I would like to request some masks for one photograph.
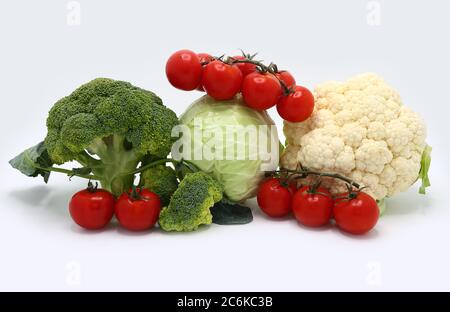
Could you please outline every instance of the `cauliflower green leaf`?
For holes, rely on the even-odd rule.
[[[426,194],[426,188],[431,186],[431,185],[428,174],[430,168],[431,162],[431,155],[432,147],[428,145],[427,144],[422,154],[421,161],[421,167],[419,173],[419,178],[422,182],[422,183],[419,189],[419,193],[422,194]]]

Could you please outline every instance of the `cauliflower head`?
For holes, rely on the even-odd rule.
[[[353,77],[345,82],[327,82],[320,85],[315,89],[315,109],[311,117],[304,122],[298,123],[284,122],[284,132],[288,143],[281,160],[283,168],[296,169],[300,164],[304,167],[319,171],[340,173],[367,187],[365,191],[378,200],[391,196],[407,189],[418,179],[422,156],[426,147],[426,126],[420,116],[404,105],[397,91],[375,74],[369,73]],[[344,183],[330,178],[324,178],[322,183],[335,194],[346,190]]]

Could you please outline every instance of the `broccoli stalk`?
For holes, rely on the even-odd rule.
[[[135,153],[133,149],[129,150],[126,149],[124,144],[125,138],[117,135],[113,135],[103,139],[96,139],[87,149],[92,153],[98,156],[100,160],[95,159],[92,157],[87,158],[87,163],[84,165],[92,169],[92,173],[97,177],[103,188],[117,195],[132,186],[134,181],[134,175],[132,173],[137,167],[141,160],[141,157]]]

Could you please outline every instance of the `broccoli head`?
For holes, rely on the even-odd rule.
[[[47,121],[48,132],[45,141],[45,146],[52,161],[56,164],[62,164],[71,161],[77,161],[85,167],[90,168],[95,176],[99,177],[102,187],[117,195],[132,185],[134,177],[131,173],[145,157],[164,158],[169,154],[173,140],[171,136],[171,130],[178,122],[176,114],[164,106],[160,98],[153,93],[134,86],[127,82],[103,78],[97,78],[83,85],[68,96],[63,98],[57,102],[50,111]]]
[[[159,222],[162,229],[166,231],[192,231],[197,229],[200,224],[212,224],[212,215],[209,209],[222,199],[223,193],[222,187],[216,180],[206,173],[200,172],[187,174],[180,184],[178,188],[172,196],[169,205],[161,210]]]
[[[160,198],[163,206],[167,206],[173,193],[177,190],[178,186],[178,182],[177,177],[175,170],[169,167],[162,165],[152,167],[144,171],[141,175],[141,179],[140,183],[142,188],[146,188],[157,194]]]

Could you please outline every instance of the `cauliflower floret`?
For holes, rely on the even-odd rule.
[[[312,116],[304,122],[298,123],[285,122],[284,131],[288,144],[281,159],[281,166],[290,169],[296,169],[299,164],[313,170],[340,173],[367,187],[366,191],[376,199],[380,200],[405,190],[417,180],[421,166],[421,156],[425,147],[426,129],[424,121],[414,112],[403,104],[397,91],[375,74],[367,73],[352,78],[345,82],[329,82],[319,85],[315,91],[315,110]],[[340,180],[325,178],[322,183],[334,193],[345,191],[345,184]]]
[[[355,151],[356,164],[356,168],[361,171],[363,171],[374,174],[380,174],[383,170],[386,164],[391,163],[393,156],[386,143],[387,142],[381,141],[365,140]]]

